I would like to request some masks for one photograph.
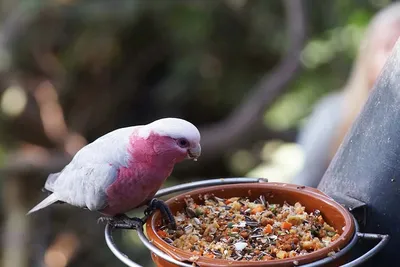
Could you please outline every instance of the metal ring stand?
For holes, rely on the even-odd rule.
[[[341,266],[344,267],[351,267],[358,266],[368,260],[376,254],[386,245],[389,240],[389,235],[385,235],[366,233],[360,233],[358,224],[354,217],[353,218],[355,225],[355,233],[348,245],[332,256],[308,264],[300,265],[304,267],[312,267],[323,266],[331,262],[349,252],[356,244],[358,240],[364,239],[380,241],[375,246],[366,253],[359,257]],[[179,185],[163,189],[158,191],[155,197],[160,197],[181,191],[194,189],[208,186],[228,184],[253,183],[261,183],[268,182],[268,180],[260,178],[227,178],[225,179],[215,179],[189,183]],[[139,238],[148,249],[158,256],[171,263],[184,267],[193,267],[193,265],[188,263],[178,261],[165,253],[152,244],[147,238],[144,233],[143,224],[138,222],[134,230],[136,230]],[[142,267],[131,260],[119,250],[113,240],[112,235],[113,231],[116,229],[107,224],[105,228],[105,239],[108,246],[112,252],[121,262],[130,267]]]

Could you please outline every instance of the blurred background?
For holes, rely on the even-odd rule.
[[[0,0],[0,190],[2,207],[0,211],[1,243],[1,267],[123,266],[107,248],[103,236],[104,225],[97,224],[97,214],[64,205],[54,206],[28,217],[24,214],[45,196],[41,189],[48,174],[61,170],[81,147],[113,129],[131,125],[143,124],[162,117],[172,116],[184,118],[198,126],[202,134],[203,153],[198,162],[185,162],[177,166],[165,186],[202,179],[235,176],[266,177],[273,181],[290,181],[303,167],[305,160],[304,151],[297,141],[299,134],[318,101],[329,94],[340,91],[348,79],[367,25],[377,12],[395,1],[383,0],[326,1],[312,0],[252,0],[156,1],[123,0],[113,1],[89,0]],[[118,232],[114,239],[129,257],[144,266],[153,266],[149,252],[140,244],[134,231]]]

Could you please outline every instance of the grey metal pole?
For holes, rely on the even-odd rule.
[[[394,266],[393,263],[398,261],[398,248],[400,248],[400,38],[394,48],[394,49],[374,87],[373,91],[363,109],[342,144],[317,188],[329,195],[342,195],[341,199],[348,197],[356,199],[367,204],[366,223],[362,231],[384,234],[388,234],[392,237],[386,247],[376,256],[371,261],[371,266]]]

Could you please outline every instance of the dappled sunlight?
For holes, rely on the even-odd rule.
[[[272,149],[268,149],[268,144],[264,148],[263,153],[265,161],[246,174],[246,176],[251,177],[258,177],[267,178],[271,182],[281,182],[290,183],[292,178],[297,172],[301,170],[304,162],[304,155],[302,150],[300,146],[294,143],[283,143]]]
[[[46,267],[66,267],[76,252],[79,246],[79,240],[77,236],[73,233],[63,233],[58,235],[54,241],[46,251],[44,257],[44,262]]]
[[[86,139],[81,135],[75,132],[76,133],[69,132],[64,117],[63,111],[59,101],[58,95],[56,90],[50,81],[44,81],[37,86],[34,92],[34,95],[38,105],[39,105],[40,114],[42,121],[45,133],[51,140],[62,145],[68,154],[73,155],[87,143]]]
[[[240,150],[238,151],[237,151],[231,156],[230,161],[230,166],[232,171],[237,174],[241,175],[245,173],[250,169],[254,167],[257,161],[255,155],[249,151],[247,150]]]
[[[9,87],[5,90],[1,96],[1,100],[0,105],[2,113],[7,116],[12,117],[16,117],[20,115],[24,110],[26,106],[27,102],[27,96],[25,91],[20,86],[14,85]]]
[[[325,38],[320,38],[310,41],[306,46],[303,51],[301,58],[302,62],[305,67],[310,69],[314,69],[333,60],[334,57],[343,52],[350,56],[354,57],[358,50],[359,45],[364,34],[365,25],[360,26],[358,25],[351,24],[343,27],[339,27],[331,30],[325,34],[328,36]]]
[[[39,84],[35,90],[34,93],[35,98],[39,106],[40,113],[45,133],[51,139],[57,142],[61,142],[65,137],[67,133],[67,127],[65,123],[62,109],[59,103],[57,93],[53,85],[48,81],[46,81]]]

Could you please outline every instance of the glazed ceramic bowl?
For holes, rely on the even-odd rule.
[[[283,204],[285,201],[292,205],[299,202],[306,207],[306,211],[310,212],[316,209],[320,210],[322,215],[326,222],[338,230],[340,237],[329,246],[302,256],[291,258],[266,261],[233,261],[218,259],[212,259],[205,257],[200,257],[195,263],[201,267],[232,266],[291,266],[300,265],[313,262],[327,257],[333,251],[337,252],[348,244],[355,233],[355,226],[351,215],[345,208],[323,193],[316,189],[307,187],[300,187],[295,185],[280,183],[252,183],[246,184],[223,185],[210,187],[195,190],[181,194],[166,201],[171,210],[174,214],[185,207],[184,197],[189,194],[196,201],[200,201],[198,196],[210,193],[222,198],[239,197],[249,197],[251,201],[263,194],[268,202]],[[163,241],[162,238],[157,235],[156,230],[161,224],[160,212],[156,212],[146,221],[146,232],[149,239],[154,245],[167,254],[180,261],[189,262],[193,254],[176,248]],[[177,266],[168,262],[152,253],[152,258],[156,265],[160,267],[168,267]],[[337,258],[340,263],[343,259]]]

